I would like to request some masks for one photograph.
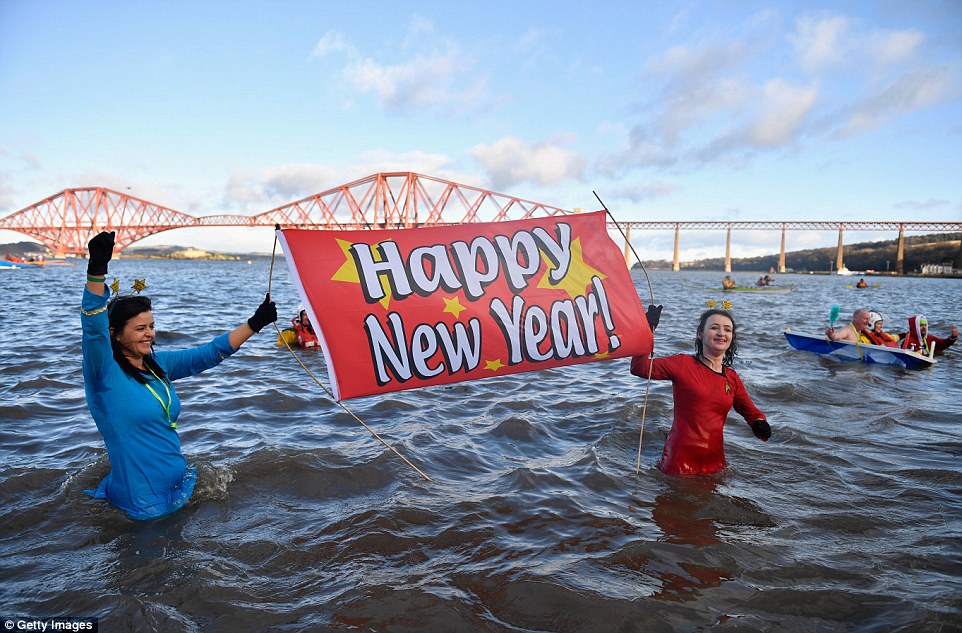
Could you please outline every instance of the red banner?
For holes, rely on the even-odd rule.
[[[504,222],[395,230],[340,231],[285,229],[279,233],[288,264],[325,353],[335,398],[340,399],[650,353],[653,337],[621,252],[607,234],[604,211],[585,214]]]

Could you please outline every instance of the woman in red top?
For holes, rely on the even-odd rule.
[[[771,429],[763,413],[754,405],[737,373],[731,368],[737,349],[735,323],[730,312],[711,308],[701,315],[695,338],[696,355],[680,354],[653,360],[646,356],[633,357],[631,368],[632,374],[647,379],[650,370],[652,380],[671,380],[673,385],[674,413],[672,428],[666,441],[659,469],[669,474],[687,475],[708,474],[723,469],[726,465],[723,443],[724,423],[732,407],[748,422],[754,434],[764,442],[771,436]],[[656,312],[652,329],[657,325],[659,310],[649,307],[649,314]]]

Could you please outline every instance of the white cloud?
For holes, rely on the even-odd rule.
[[[240,208],[244,214],[257,214],[315,194],[343,183],[336,182],[337,172],[325,166],[307,163],[295,163],[268,168],[255,172],[235,171],[230,174],[224,192],[225,204],[232,209]]]
[[[316,45],[313,51],[313,55],[317,57],[322,57],[333,54],[340,53],[346,53],[352,55],[357,53],[356,49],[347,42],[342,34],[335,31],[328,31],[322,37]]]
[[[949,98],[956,96],[959,88],[958,77],[958,70],[950,67],[927,68],[919,67],[895,77],[880,89],[863,97],[841,112],[846,118],[834,133],[835,138],[846,138],[854,134],[877,128],[892,116],[909,112],[931,106]]]
[[[504,191],[520,183],[535,183],[541,185],[550,185],[571,180],[582,180],[587,161],[575,152],[563,148],[551,141],[529,144],[512,137],[506,137],[489,145],[483,144],[473,147],[469,152],[485,170],[494,190]]]
[[[341,85],[348,93],[345,103],[352,106],[355,95],[373,95],[382,109],[397,112],[416,111],[434,109],[450,114],[477,111],[491,106],[491,100],[487,94],[487,79],[474,73],[474,61],[451,39],[438,40],[433,35],[435,28],[429,20],[414,16],[401,46],[401,51],[409,53],[408,58],[384,63],[370,56],[365,56],[359,48],[334,31],[327,32],[314,48],[315,57],[334,58],[336,54],[343,54],[340,68],[333,74],[340,77]]]
[[[764,102],[760,111],[750,125],[748,137],[753,145],[764,147],[778,147],[792,142],[804,123],[806,116],[811,110],[816,100],[817,92],[814,88],[805,88],[793,85],[782,79],[774,79],[766,83],[763,89]]]
[[[804,68],[812,71],[843,63],[847,60],[855,44],[850,33],[852,25],[846,17],[834,16],[818,19],[805,15],[796,20],[796,32],[788,37]]]
[[[366,177],[375,173],[400,172],[412,172],[447,179],[465,184],[479,184],[466,181],[467,175],[458,173],[453,159],[445,154],[414,151],[399,153],[392,153],[385,150],[370,150],[360,154],[353,162],[350,168],[349,180]]]
[[[616,199],[626,199],[635,203],[667,196],[673,193],[677,190],[676,186],[668,183],[660,182],[651,182],[651,183],[631,185],[626,187],[619,187],[612,190],[611,193]]]
[[[880,31],[876,30],[866,35],[864,46],[866,53],[875,63],[885,65],[901,63],[913,59],[925,38],[923,33],[914,30],[904,31]]]

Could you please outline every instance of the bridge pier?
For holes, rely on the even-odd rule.
[[[675,228],[674,247],[673,260],[673,266],[672,270],[676,272],[680,270],[680,262],[679,257],[680,251],[679,247],[680,233],[680,224],[675,223]]]
[[[728,273],[732,272],[731,269],[731,229],[730,224],[727,229],[726,242],[726,246],[724,268],[724,272]]]
[[[778,265],[778,273],[784,274],[786,271],[786,253],[785,249],[786,241],[786,229],[783,224],[781,232],[781,243],[779,260]]]
[[[904,226],[900,224],[899,227],[899,233],[897,245],[897,257],[896,272],[900,275],[904,274]]]
[[[836,271],[840,271],[844,268],[843,255],[843,232],[844,230],[840,225],[839,232],[836,261]]]
[[[626,240],[624,249],[624,253],[625,261],[626,265],[629,270],[632,268],[632,263],[630,257],[631,252],[630,237],[631,228],[629,224],[625,228],[625,238]]]

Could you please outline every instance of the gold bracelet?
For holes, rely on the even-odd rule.
[[[106,310],[107,306],[105,305],[95,310],[88,311],[81,308],[82,314],[86,316],[93,316],[98,314]]]

